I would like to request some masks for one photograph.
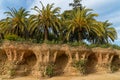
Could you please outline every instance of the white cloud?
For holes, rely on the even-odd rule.
[[[67,9],[70,9],[69,4],[69,3],[73,1],[71,0],[65,0],[67,1],[64,0],[35,0],[31,6],[30,5],[29,10],[35,6],[39,6],[41,9],[41,6],[40,1],[45,5],[47,5],[49,3],[50,4],[54,3],[55,8],[56,7],[60,7],[61,9],[61,11],[63,11]],[[32,11],[32,13],[36,13],[34,12]]]
[[[101,8],[102,6],[100,5],[106,5],[107,3],[107,5],[111,3],[115,2],[115,0],[83,0],[82,3],[86,6],[92,8]]]

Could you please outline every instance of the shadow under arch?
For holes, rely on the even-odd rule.
[[[119,59],[119,55],[114,55],[112,61],[112,63],[117,62],[119,62],[120,58]]]
[[[4,50],[0,49],[0,75],[3,75],[7,74],[7,62],[8,58],[7,60],[7,55]]]
[[[68,60],[69,59],[67,54],[64,53],[66,52],[62,52],[62,53],[57,55],[55,63],[55,75],[62,75],[64,72],[65,67],[67,66]]]
[[[87,61],[87,73],[90,74],[88,73],[92,73],[96,72],[96,67],[98,60],[97,59],[97,55],[96,57],[95,53],[93,53],[89,55]]]
[[[19,64],[19,69],[17,70],[22,72],[19,74],[18,72],[18,75],[24,75],[25,76],[32,75],[32,73],[31,73],[34,68],[35,64],[36,66],[37,59],[35,53],[33,51],[29,50],[30,51],[26,51],[24,55],[23,60],[21,64]]]
[[[114,55],[112,61],[111,60],[111,65],[112,67],[110,68],[114,68],[114,72],[115,71],[119,70],[120,66],[120,60],[119,55]]]

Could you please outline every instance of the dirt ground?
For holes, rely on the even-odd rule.
[[[12,79],[0,78],[0,80],[120,80],[120,72],[115,72],[117,73],[110,73],[102,74],[100,73],[92,74],[85,76],[62,76],[54,77],[47,79],[38,79],[28,76],[30,77],[19,77]]]

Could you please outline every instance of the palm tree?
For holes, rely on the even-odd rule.
[[[30,17],[28,19],[28,24],[29,22],[28,26],[28,30],[30,34],[30,37],[33,39],[37,39],[35,40],[40,41],[40,39],[43,39],[43,34],[44,36],[42,29],[43,31],[43,27],[41,27],[39,22],[39,18],[36,18],[40,15],[30,15]],[[38,25],[39,23],[39,27]]]
[[[95,20],[94,17],[99,15],[95,14],[94,14],[90,12],[88,12],[92,10],[90,9],[83,8],[82,10],[78,9],[76,13],[76,10],[72,18],[72,20],[68,20],[66,24],[68,24],[68,30],[66,38],[67,36],[67,40],[71,38],[69,37],[75,38],[76,40],[76,37],[78,41],[80,41],[84,39],[86,35],[86,38],[90,30],[93,25],[92,26],[91,21]]]
[[[29,11],[27,11],[23,8],[21,8],[18,10],[17,10],[14,8],[9,8],[10,11],[4,13],[7,14],[7,18],[2,20],[1,21],[0,26],[2,26],[2,30],[3,29],[5,34],[15,34],[19,36],[23,37],[27,39],[29,36],[29,34],[27,28],[29,26],[26,25],[27,21],[27,17],[29,14],[28,15]]]
[[[87,36],[87,40],[92,43],[95,44],[97,43],[98,45],[101,41],[99,40],[101,40],[101,36],[105,35],[103,34],[105,31],[104,27],[102,26],[101,22],[99,22],[95,20],[96,21],[91,22],[92,24],[92,26],[89,33],[89,36]]]
[[[31,20],[33,20],[31,26],[30,25],[29,29],[32,35],[33,32],[41,32],[39,33],[43,34],[44,38],[44,41],[48,40],[48,36],[50,33],[54,33],[56,37],[57,36],[59,35],[58,31],[59,33],[59,29],[61,24],[60,23],[59,14],[60,8],[59,7],[53,8],[53,5],[55,4],[47,4],[46,8],[41,2],[40,2],[42,6],[42,9],[40,9],[40,8],[36,6],[32,9],[34,10],[39,14],[37,15],[33,15],[31,16]]]
[[[113,25],[107,21],[103,22],[96,22],[99,23],[95,25],[97,26],[91,27],[94,29],[91,29],[91,32],[88,40],[93,43],[96,44],[105,44],[111,42],[109,41],[113,41],[114,43],[114,41],[117,37],[117,33],[115,29],[112,27],[109,26]],[[94,30],[94,31],[93,32],[93,30]]]
[[[102,44],[109,43],[111,41],[113,41],[114,43],[114,41],[117,37],[117,33],[115,29],[115,28],[109,26],[113,25],[107,21],[104,22],[101,22],[102,25],[105,31],[104,31],[102,36],[100,36]]]

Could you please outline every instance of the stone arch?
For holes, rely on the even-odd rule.
[[[112,61],[113,62],[115,62],[119,60],[119,55],[114,55]]]
[[[7,56],[4,50],[0,49],[0,75],[4,75],[7,74]]]
[[[119,69],[120,65],[120,60],[119,55],[114,55],[112,61],[111,60],[112,67],[113,65],[116,69],[117,71]]]
[[[36,64],[37,60],[35,53],[32,51],[28,51],[28,52],[24,54],[25,63],[30,66],[32,67]]]
[[[96,55],[94,54],[96,53],[93,53],[89,55],[87,61],[87,70],[88,74],[91,73],[96,72],[96,67],[98,60]]]
[[[55,61],[55,74],[58,75],[62,75],[64,72],[65,67],[66,68],[68,61],[69,58],[67,54],[66,55],[64,51],[62,54],[58,54]]]
[[[36,65],[37,61],[37,60],[36,56],[34,52],[29,50],[30,51],[25,51],[22,62],[21,63],[20,65],[19,63],[19,69],[18,67],[16,75],[26,76],[27,75],[31,75],[35,65]]]

